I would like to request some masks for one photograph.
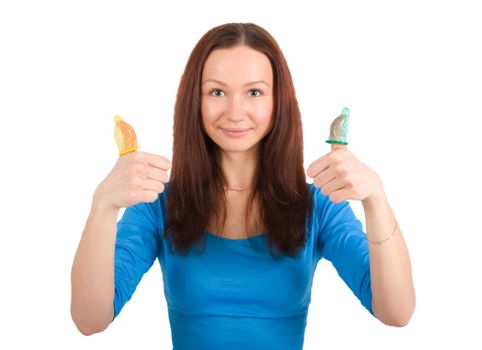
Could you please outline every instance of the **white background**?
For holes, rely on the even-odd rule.
[[[415,347],[480,348],[481,321],[481,207],[480,136],[482,67],[480,6],[474,1],[327,1],[326,2],[236,1],[171,2],[137,1],[1,1],[0,6],[0,82],[1,154],[0,339],[1,349],[49,348],[64,349],[172,349],[160,267],[157,261],[144,277],[131,300],[105,332],[88,337],[81,335],[70,318],[70,267],[89,212],[93,192],[117,160],[113,116],[119,114],[135,127],[142,150],[172,158],[172,116],[177,89],[188,55],[202,35],[212,27],[229,22],[253,22],[267,29],[277,40],[290,66],[303,119],[304,132],[305,168],[331,149],[325,142],[331,122],[345,105],[351,108],[350,150],[379,174],[410,251],[417,295],[417,308],[407,328],[389,328],[370,316],[340,279],[328,261],[321,261],[315,275],[304,349],[360,348],[365,349],[406,349]],[[360,202],[351,202],[356,214],[364,224],[363,210]]]

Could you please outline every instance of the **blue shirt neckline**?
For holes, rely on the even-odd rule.
[[[242,242],[246,241],[250,239],[257,239],[265,236],[269,233],[268,232],[264,232],[259,234],[257,234],[251,237],[245,238],[233,239],[225,237],[220,236],[210,232],[206,230],[205,232],[210,236],[214,238],[219,239],[225,241]]]

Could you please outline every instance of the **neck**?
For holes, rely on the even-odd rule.
[[[222,152],[221,157],[221,165],[226,181],[225,185],[227,188],[240,189],[249,189],[253,184],[257,161],[257,148],[252,148],[254,149],[243,152]]]

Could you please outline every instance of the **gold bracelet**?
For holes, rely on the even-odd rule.
[[[391,238],[392,238],[396,231],[397,225],[398,227],[398,222],[396,221],[395,227],[393,231],[390,236],[383,240],[379,241],[372,241],[368,240],[368,238],[367,237],[368,242],[376,245],[380,245],[385,242],[389,240]]]

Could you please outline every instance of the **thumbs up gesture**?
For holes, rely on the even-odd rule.
[[[331,151],[312,163],[307,170],[307,175],[314,179],[313,184],[320,189],[323,194],[328,196],[331,201],[337,203],[347,200],[359,200],[363,202],[368,202],[371,198],[383,192],[383,186],[381,180],[375,171],[359,160],[356,157],[347,146],[346,137],[346,132],[348,128],[348,121],[349,111],[345,108],[340,116],[333,121],[331,128],[331,132],[330,139],[326,141],[331,144]]]

